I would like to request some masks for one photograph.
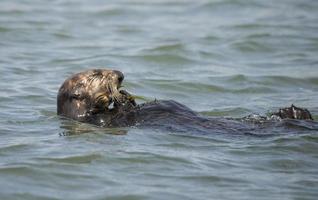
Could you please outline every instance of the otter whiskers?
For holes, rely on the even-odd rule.
[[[116,103],[120,103],[120,95],[121,95],[117,88],[112,84],[110,83],[108,83],[106,87],[108,91],[111,95],[110,95],[112,99],[110,99]]]

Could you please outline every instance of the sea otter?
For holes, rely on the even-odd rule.
[[[57,114],[69,118],[83,122],[89,123],[104,127],[119,127],[136,125],[143,126],[163,126],[167,128],[187,129],[195,127],[196,129],[213,130],[221,129],[242,130],[243,125],[241,121],[236,119],[214,118],[203,116],[187,107],[177,102],[170,100],[155,101],[137,105],[132,95],[122,89],[121,85],[124,79],[123,73],[117,70],[99,69],[94,69],[78,73],[65,80],[59,90],[57,98]],[[262,120],[298,119],[305,120],[314,120],[308,110],[291,105],[291,107],[283,108],[273,114],[269,117],[262,117]]]
[[[89,70],[75,74],[64,81],[58,92],[57,101],[57,114],[69,118],[79,121],[90,123],[101,126],[107,126],[109,127],[133,125],[134,119],[129,119],[130,113],[136,105],[137,106],[134,100],[130,94],[124,90],[120,90],[121,84],[125,76],[120,71],[104,69],[92,69],[94,70]]]

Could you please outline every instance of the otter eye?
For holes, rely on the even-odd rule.
[[[117,75],[118,79],[119,84],[120,83],[124,80],[124,76],[123,73],[117,70],[112,71]]]
[[[120,84],[123,80],[123,77],[119,76],[121,77],[118,77],[118,81]]]
[[[80,95],[78,94],[73,94],[69,96],[71,97],[69,98],[73,99],[80,100]]]

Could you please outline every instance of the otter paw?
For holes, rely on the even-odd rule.
[[[121,90],[119,91],[121,95],[120,96],[119,102],[116,103],[120,105],[116,105],[118,106],[129,106],[133,107],[137,106],[136,101],[135,103],[135,99],[131,94],[124,90]]]

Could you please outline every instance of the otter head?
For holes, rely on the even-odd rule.
[[[119,89],[124,78],[124,76],[121,72],[116,70],[98,69],[94,69],[78,73],[65,80],[59,90],[57,98],[57,114],[70,118],[78,120],[85,120],[85,118],[93,114],[106,112],[110,109],[110,105],[119,101],[121,94]]]

